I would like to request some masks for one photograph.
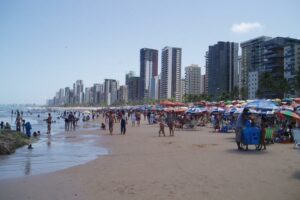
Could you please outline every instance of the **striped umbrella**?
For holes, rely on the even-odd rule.
[[[276,113],[281,119],[286,118],[290,119],[294,119],[300,121],[300,116],[294,112],[287,110],[283,110],[281,111]]]

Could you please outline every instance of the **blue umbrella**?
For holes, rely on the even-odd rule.
[[[279,107],[275,102],[266,100],[256,100],[254,101],[249,103],[245,105],[245,108],[253,108],[259,110],[275,110],[279,109]]]

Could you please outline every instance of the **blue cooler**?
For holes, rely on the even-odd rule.
[[[257,127],[247,127],[243,129],[242,139],[242,143],[246,145],[256,145],[260,144],[261,130]]]

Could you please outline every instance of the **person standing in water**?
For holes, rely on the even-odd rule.
[[[51,128],[52,118],[50,113],[48,113],[48,118],[46,119],[47,125],[47,134],[50,134],[51,132]]]
[[[18,112],[16,119],[16,131],[21,131],[21,120],[22,120],[20,115]]]

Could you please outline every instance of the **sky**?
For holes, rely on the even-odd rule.
[[[46,100],[53,97],[60,88],[71,87],[74,82],[79,79],[83,80],[85,87],[89,87],[96,83],[102,83],[105,78],[118,79],[122,85],[125,81],[125,73],[133,70],[139,76],[139,51],[142,47],[159,49],[159,73],[161,68],[160,61],[161,49],[166,46],[182,47],[182,77],[185,67],[191,64],[205,65],[205,53],[210,45],[214,45],[219,41],[242,42],[262,35],[274,37],[278,36],[300,38],[300,0],[251,0],[246,1],[238,0],[212,0],[208,1],[192,0],[177,1],[173,0],[55,0],[48,1],[32,0],[0,0],[0,104],[21,104],[28,103],[45,104]]]

